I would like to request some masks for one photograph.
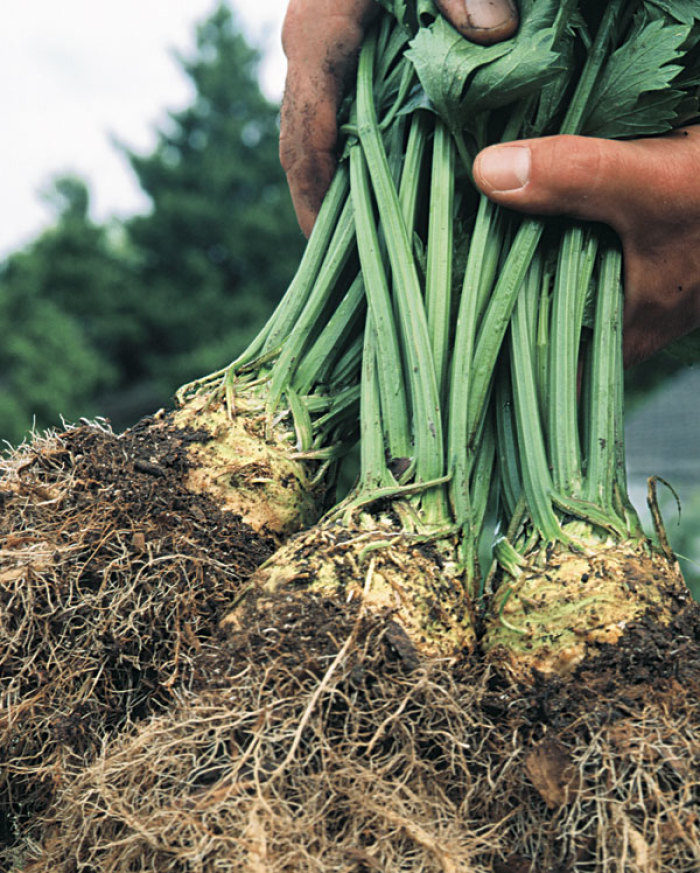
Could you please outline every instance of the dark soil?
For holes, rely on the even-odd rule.
[[[458,873],[697,873],[700,853],[700,606],[677,603],[671,625],[662,628],[650,615],[629,626],[620,643],[583,663],[569,681],[534,678],[521,686],[477,655],[456,662],[421,659],[391,616],[367,615],[359,607],[299,592],[264,595],[250,591],[244,597],[226,634],[196,659],[190,694],[170,713],[150,719],[110,744],[96,762],[66,787],[48,817],[35,823],[35,834],[45,838],[44,853],[26,868],[34,873],[81,870],[264,871],[436,871]]]
[[[193,678],[193,658],[207,651],[221,616],[232,607],[251,572],[272,553],[273,540],[258,535],[231,513],[223,512],[206,496],[189,493],[182,483],[187,467],[186,445],[207,439],[206,434],[177,430],[163,417],[154,417],[119,436],[99,426],[81,426],[23,447],[0,463],[0,803],[6,832],[49,801],[67,769],[88,761],[106,735],[169,704]]]

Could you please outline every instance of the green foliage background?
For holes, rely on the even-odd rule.
[[[90,217],[90,193],[83,179],[58,177],[45,195],[56,216],[52,227],[0,265],[0,324],[5,325],[0,342],[0,440],[18,444],[31,428],[44,429],[85,416],[106,415],[119,430],[168,402],[180,384],[223,366],[243,349],[286,289],[304,248],[278,158],[278,108],[264,97],[258,83],[259,53],[247,43],[228,4],[221,2],[197,29],[195,53],[179,60],[196,93],[190,107],[170,115],[151,154],[141,155],[119,146],[152,204],[149,212],[121,223],[95,224]],[[700,596],[700,493],[685,504],[680,525],[668,525],[673,547],[689,558],[683,571]],[[630,409],[644,401],[681,367],[681,360],[662,354],[628,374],[627,395]]]
[[[171,113],[152,153],[143,156],[119,145],[152,205],[151,211],[120,224],[96,225],[90,219],[90,193],[81,178],[59,177],[45,196],[55,212],[55,225],[0,265],[0,317],[7,328],[0,343],[0,437],[16,444],[32,426],[41,429],[83,416],[104,415],[119,429],[167,402],[178,385],[224,365],[241,351],[284,292],[298,262],[303,246],[278,158],[278,107],[265,98],[258,85],[259,53],[247,43],[230,8],[222,2],[197,29],[194,57],[178,59],[195,92],[193,103],[181,112]]]

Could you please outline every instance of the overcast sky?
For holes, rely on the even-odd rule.
[[[113,136],[139,150],[147,150],[155,144],[155,128],[164,119],[166,110],[186,106],[193,94],[172,55],[173,48],[187,54],[193,47],[194,24],[214,10],[217,0],[1,0],[2,26],[0,30],[0,105],[2,132],[0,136],[0,258],[30,240],[52,217],[38,195],[54,175],[73,171],[87,178],[93,197],[93,214],[97,220],[130,214],[147,206],[127,165],[109,139]],[[251,40],[266,50],[262,84],[269,97],[280,98],[285,69],[278,36],[287,0],[231,0]]]

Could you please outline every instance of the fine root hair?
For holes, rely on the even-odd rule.
[[[686,605],[666,628],[643,620],[630,626],[621,640],[578,667],[571,681],[541,678],[522,685],[475,655],[459,659],[404,658],[391,619],[333,598],[280,592],[246,597],[244,618],[220,637],[218,649],[198,658],[196,679],[171,712],[154,716],[106,745],[97,759],[64,786],[54,806],[28,830],[24,869],[33,873],[88,871],[173,871],[276,873],[280,871],[428,871],[440,873],[696,873],[700,864],[700,666],[698,606]]]

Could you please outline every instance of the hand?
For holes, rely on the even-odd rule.
[[[645,360],[662,347],[700,326],[700,125],[661,137],[631,141],[617,141],[571,136],[555,136],[488,147],[475,158],[474,177],[479,188],[493,201],[515,210],[544,215],[566,215],[580,219],[604,222],[613,227],[621,239],[624,253],[625,301],[623,338],[625,366]]]
[[[288,70],[281,118],[280,159],[287,176],[298,220],[305,235],[310,234],[323,197],[331,181],[336,165],[335,149],[337,140],[336,115],[346,78],[353,68],[366,27],[379,7],[373,0],[290,0],[282,35],[283,47],[288,59]],[[479,43],[488,44],[513,36],[519,22],[513,0],[436,0],[443,13],[466,38]]]

